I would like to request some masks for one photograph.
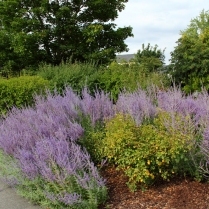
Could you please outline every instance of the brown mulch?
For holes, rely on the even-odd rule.
[[[108,188],[108,194],[109,198],[105,206],[101,206],[100,209],[209,209],[209,184],[205,182],[206,183],[201,183],[193,180],[189,178],[176,178],[168,182],[162,182],[152,186],[144,192],[140,189],[136,192],[130,192],[126,184],[127,180],[122,171],[118,171],[113,167],[107,167],[102,169],[102,176],[107,180],[106,184]]]

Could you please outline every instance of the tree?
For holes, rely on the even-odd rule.
[[[180,32],[181,37],[176,41],[177,45],[174,50],[171,54],[172,73],[176,83],[180,83],[186,92],[191,92],[196,90],[200,90],[203,86],[209,90],[209,12],[203,10],[198,17],[192,19],[188,28]]]
[[[127,45],[123,42],[128,36],[133,36],[131,27],[116,28],[116,26],[113,22],[118,16],[118,12],[122,11],[125,7],[124,3],[129,2],[127,0],[46,0],[0,0],[0,22],[2,25],[1,29],[5,34],[9,35],[9,43],[5,42],[4,47],[0,49],[0,53],[5,53],[4,48],[9,48],[12,57],[10,59],[13,63],[13,69],[19,70],[22,68],[30,66],[36,66],[41,62],[57,65],[70,59],[80,61],[93,60],[101,63],[105,63],[114,58],[116,53],[128,51]],[[0,65],[5,66],[7,61],[3,61]]]
[[[142,44],[142,50],[138,50],[137,55],[136,53],[135,58],[136,62],[140,64],[146,71],[151,72],[152,72],[158,69],[163,66],[165,58],[164,53],[165,50],[156,49],[159,47],[156,44],[154,47],[150,46],[150,42],[146,47],[144,46],[146,45]]]
[[[14,68],[20,69],[24,66],[22,66],[23,62],[20,60],[20,56],[16,53],[13,50],[10,43],[11,43],[12,38],[8,32],[2,29],[1,31],[0,29],[0,76],[2,76],[6,77],[10,74],[12,74],[11,69],[16,69]]]

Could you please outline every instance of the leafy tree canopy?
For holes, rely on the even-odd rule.
[[[0,3],[0,61],[0,67],[8,66],[16,70],[31,66],[37,66],[40,62],[44,62],[56,65],[71,58],[74,61],[79,61],[94,60],[101,63],[105,63],[114,58],[116,53],[128,51],[127,45],[123,42],[128,36],[133,36],[131,27],[117,28],[113,21],[118,17],[118,13],[125,8],[125,4],[129,0],[40,0],[1,0]]]
[[[161,51],[163,50],[158,49],[158,45],[156,45],[153,47],[152,47],[149,42],[146,48],[144,44],[142,44],[142,50],[138,50],[137,55],[136,53],[135,58],[136,62],[140,64],[146,71],[151,72],[152,72],[163,66],[165,58],[164,53],[165,50]]]
[[[176,82],[181,84],[187,92],[198,90],[203,86],[209,90],[209,11],[205,11],[203,10],[198,17],[192,19],[189,26],[179,34],[182,36],[176,41],[177,45],[174,50],[171,54],[171,62],[173,74]]]

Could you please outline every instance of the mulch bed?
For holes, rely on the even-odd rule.
[[[140,190],[140,189],[136,192],[130,192],[126,184],[127,180],[122,171],[118,171],[113,167],[108,166],[102,169],[102,176],[107,180],[106,184],[108,188],[108,193],[109,197],[107,203],[98,209],[209,209],[209,183],[202,183],[195,181],[190,178],[176,178],[168,182],[161,182],[157,184],[153,185],[145,191]]]

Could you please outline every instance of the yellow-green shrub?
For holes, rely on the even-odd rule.
[[[2,113],[6,113],[11,107],[15,106],[19,108],[25,105],[31,105],[33,102],[33,97],[34,93],[41,94],[39,93],[44,92],[46,87],[48,86],[49,82],[40,77],[36,76],[20,76],[22,77],[18,77],[9,79],[0,79],[0,112]]]
[[[103,141],[102,150],[103,148],[103,156],[106,156],[109,160],[117,165],[119,169],[122,169],[129,178],[128,185],[132,191],[137,188],[137,183],[142,183],[142,185],[148,185],[154,182],[155,180],[160,178],[168,181],[173,175],[187,172],[188,167],[187,166],[189,158],[188,153],[191,148],[190,144],[193,138],[192,135],[186,134],[179,129],[176,129],[171,126],[166,127],[165,120],[168,125],[169,121],[173,120],[172,116],[165,112],[159,112],[158,116],[150,123],[143,124],[139,127],[136,126],[132,119],[128,116],[119,114],[115,117],[106,123],[106,135]],[[175,122],[181,126],[182,118],[177,115],[175,117]]]

